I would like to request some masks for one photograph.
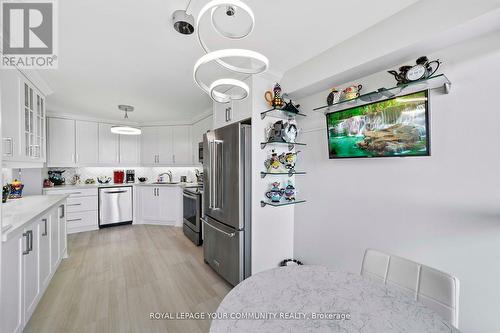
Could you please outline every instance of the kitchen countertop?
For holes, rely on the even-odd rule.
[[[22,227],[27,223],[36,218],[44,214],[50,209],[64,201],[69,196],[65,195],[53,195],[49,196],[45,195],[34,195],[32,196],[28,196],[18,199],[11,199],[2,204],[2,240],[4,241],[8,240],[10,235],[15,231]]]
[[[97,184],[99,183],[91,184],[86,184],[70,185],[72,184],[58,185],[53,187],[47,188],[43,188],[43,190],[71,189],[76,188],[96,188],[113,187],[136,186],[170,186],[191,187],[195,187],[201,185],[201,184],[195,182],[191,183],[182,182],[174,183],[160,183],[162,184],[148,182],[142,183],[137,182],[135,183],[128,183],[116,184],[112,183],[106,184]]]

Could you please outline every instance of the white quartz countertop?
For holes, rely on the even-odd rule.
[[[358,274],[337,271],[327,267],[306,265],[277,268],[256,274],[243,281],[228,293],[219,306],[216,318],[212,322],[210,332],[314,332],[398,333],[402,332],[429,333],[459,333],[459,331],[433,311],[421,303],[416,301],[412,295],[397,288],[387,286],[377,280],[363,277]],[[240,319],[242,314],[276,314],[277,317],[268,316],[252,320],[248,319]],[[314,314],[331,314],[332,318],[325,319],[314,318]],[[340,317],[348,314],[350,319]],[[295,317],[284,317],[291,314]]]
[[[145,182],[143,183],[138,182],[134,183],[126,183],[116,184],[112,183],[106,184],[101,184],[97,183],[93,184],[81,184],[73,185],[69,184],[63,185],[59,185],[52,187],[43,189],[44,191],[49,190],[55,190],[59,189],[64,190],[80,188],[95,188],[114,187],[137,186],[167,186],[190,187],[195,187],[201,185],[201,184],[193,182],[193,183],[182,182],[172,183],[159,183]]]
[[[2,204],[2,240],[4,241],[8,240],[11,234],[32,220],[42,215],[55,206],[66,200],[67,195],[53,195],[49,196],[45,195],[35,195],[33,196],[28,196],[18,199],[11,199]]]

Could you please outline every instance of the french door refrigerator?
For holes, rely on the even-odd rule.
[[[235,285],[250,275],[251,271],[250,253],[251,199],[251,125],[236,123],[216,130],[207,132],[204,136],[203,146],[204,174],[204,215],[203,222],[204,232],[203,249],[205,262],[231,284]]]

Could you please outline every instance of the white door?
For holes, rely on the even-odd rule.
[[[59,205],[59,206],[57,210],[58,221],[59,233],[58,231],[59,239],[59,258],[65,258],[67,253],[67,231],[66,214],[66,210],[67,206],[64,204]]]
[[[190,130],[190,126],[175,126],[172,130],[172,139],[173,161],[174,165],[193,165],[193,159],[191,147]]]
[[[2,113],[1,117],[2,121],[3,156],[3,160],[9,161],[16,160],[16,161],[24,159],[24,151],[22,156],[21,153],[21,135],[25,134],[20,132],[24,125],[21,120],[21,116],[24,111],[20,106],[20,93],[23,86],[20,75],[17,70],[3,71],[0,79],[0,87],[2,95],[1,101]]]
[[[24,314],[25,318],[30,318],[35,309],[37,298],[40,290],[38,270],[39,268],[38,258],[39,250],[39,240],[38,227],[35,223],[25,227],[24,232],[27,238],[29,236],[29,251],[23,258],[23,267],[24,275],[23,273],[24,283]]]
[[[213,122],[214,120],[214,129],[216,129],[227,125],[230,121],[230,115],[231,107],[232,107],[231,103],[221,103],[213,102],[213,107],[214,111],[213,113],[214,117]]]
[[[60,258],[59,251],[59,217],[58,210],[52,210],[49,217],[50,227],[50,239],[51,237],[50,246],[51,268],[53,272],[56,268]]]
[[[37,222],[38,226],[39,242],[39,277],[40,289],[43,290],[48,284],[51,271],[51,267],[50,236],[51,238],[50,229],[50,219],[49,214]]]
[[[98,163],[99,153],[99,132],[98,123],[86,121],[82,121],[76,120],[76,163],[79,165],[94,165]]]
[[[58,118],[48,118],[48,158],[47,167],[68,167],[75,166],[75,122],[74,120]]]
[[[118,152],[119,135],[110,132],[113,125],[109,124],[99,123],[99,164],[109,164],[113,165],[119,162],[119,150]]]
[[[119,154],[120,158],[120,162],[122,165],[133,166],[139,164],[139,136],[135,135],[120,135],[119,138],[120,153]]]
[[[159,213],[161,221],[165,222],[165,224],[170,224],[172,225],[179,224],[180,209],[182,208],[182,193],[179,187],[161,186],[159,189],[158,197],[159,205]]]
[[[23,253],[27,248],[26,237],[22,237],[24,233],[20,232],[2,244],[2,267],[7,269],[2,269],[1,276],[1,286],[2,294],[0,306],[0,331],[7,333],[15,333],[20,332],[23,322],[22,300],[23,290]]]
[[[146,165],[152,166],[157,164],[158,146],[158,136],[157,127],[143,127],[142,130],[141,139],[140,137],[141,143],[141,164]]]
[[[158,132],[158,153],[159,157],[158,160],[158,164],[163,165],[174,165],[173,158],[173,126],[162,126],[157,128]]]
[[[135,187],[140,190],[138,194],[140,198],[141,207],[140,207],[142,219],[145,221],[157,221],[161,218],[159,212],[160,210],[158,198],[159,187],[147,186]]]

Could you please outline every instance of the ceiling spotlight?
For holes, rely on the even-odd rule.
[[[143,131],[139,128],[123,125],[119,125],[117,126],[112,126],[111,128],[111,132],[115,134],[126,135],[140,135]],[[134,107],[129,105],[118,105],[118,109],[125,112],[125,114],[124,119],[128,119],[128,112],[132,112],[134,111]]]
[[[194,17],[186,12],[191,2],[191,0],[190,0],[185,10],[176,10],[172,15],[172,22],[175,30],[180,33],[185,35],[189,35],[193,33],[194,31]]]

